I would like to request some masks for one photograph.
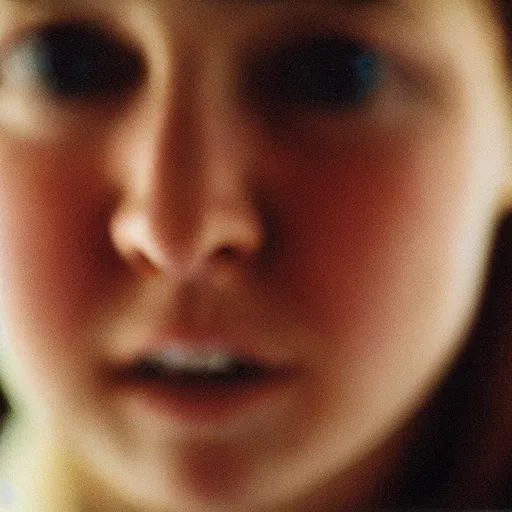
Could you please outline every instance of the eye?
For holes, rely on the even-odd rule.
[[[132,87],[141,79],[142,67],[139,57],[131,50],[127,48],[104,31],[94,25],[82,23],[69,23],[45,27],[23,44],[20,50],[23,62],[18,62],[18,66],[27,66],[34,79],[41,82],[52,94],[65,98],[83,100],[113,95]]]
[[[379,57],[373,52],[351,41],[335,36],[325,36],[303,39],[273,50],[265,56],[253,70],[249,86],[259,100],[271,105],[275,109],[292,109],[297,108],[334,110],[355,107],[364,102],[379,85],[381,75]]]

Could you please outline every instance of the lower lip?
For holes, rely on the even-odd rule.
[[[146,409],[151,411],[169,421],[193,426],[218,424],[237,419],[252,412],[260,414],[267,408],[278,401],[290,384],[291,379],[289,374],[273,374],[249,383],[238,383],[221,386],[185,386],[167,387],[155,382],[129,381],[126,387],[130,396]]]

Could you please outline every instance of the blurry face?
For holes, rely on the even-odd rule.
[[[62,434],[83,471],[104,482],[107,490],[146,510],[299,510],[298,501],[331,480],[342,490],[352,465],[368,456],[403,424],[442,378],[461,347],[477,303],[494,227],[507,195],[508,140],[503,48],[496,19],[478,2],[465,0],[418,2],[246,2],[242,3],[144,0],[93,2],[42,2],[32,6],[12,0],[0,0],[0,304],[11,386]]]

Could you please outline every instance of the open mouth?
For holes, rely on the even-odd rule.
[[[125,370],[123,379],[124,387],[132,398],[172,422],[179,420],[181,424],[207,424],[239,417],[242,412],[253,411],[248,417],[258,417],[262,408],[268,407],[275,402],[272,398],[289,386],[292,381],[290,371],[230,354],[221,350],[170,348],[155,353],[141,356]]]
[[[247,385],[265,379],[271,373],[269,369],[259,365],[247,362],[220,352],[213,352],[206,354],[197,355],[186,354],[182,351],[169,350],[143,359],[134,365],[132,369],[133,377],[143,382],[154,383],[171,388],[203,388],[226,387],[236,385]]]

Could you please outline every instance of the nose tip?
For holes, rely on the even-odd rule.
[[[169,216],[156,212],[133,209],[120,210],[113,216],[110,228],[114,246],[123,259],[137,272],[146,276],[154,276],[158,275],[186,279],[207,273],[211,274],[238,271],[248,266],[257,259],[265,244],[265,234],[263,225],[257,212],[247,202],[240,201],[213,207],[194,214],[195,222],[178,223],[169,221]]]

